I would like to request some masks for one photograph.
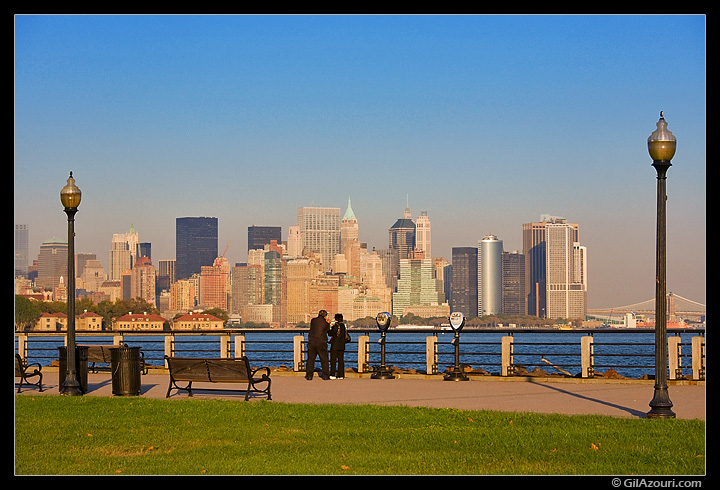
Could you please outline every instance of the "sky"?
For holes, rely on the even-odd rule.
[[[58,196],[71,171],[83,195],[75,223],[75,251],[95,253],[107,269],[112,235],[136,228],[140,241],[152,243],[152,262],[175,258],[175,218],[211,215],[219,220],[218,252],[234,263],[247,261],[247,226],[282,226],[284,240],[300,206],[339,207],[344,214],[349,198],[359,223],[360,240],[377,249],[388,248],[388,230],[408,205],[414,218],[425,210],[432,223],[432,254],[451,260],[452,247],[474,246],[487,234],[497,235],[507,251],[522,250],[522,225],[549,213],[579,224],[581,244],[588,249],[588,308],[617,307],[654,299],[657,179],[646,145],[662,111],[678,143],[667,180],[667,289],[704,305],[706,284],[706,17],[702,15],[645,16],[437,15],[272,15],[133,16],[17,15],[14,20],[14,223],[29,225],[30,260],[36,259],[43,241],[67,238],[67,219]]]

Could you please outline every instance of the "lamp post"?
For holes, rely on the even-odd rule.
[[[676,137],[667,129],[667,125],[662,110],[656,129],[648,139],[648,150],[657,174],[657,216],[656,261],[655,330],[655,375],[654,396],[650,403],[651,410],[647,413],[647,418],[674,418],[676,414],[670,409],[673,405],[669,397],[667,383],[667,340],[666,255],[666,174],[676,150]]]
[[[68,318],[66,344],[66,371],[65,380],[61,390],[64,395],[71,396],[81,396],[82,392],[78,380],[76,365],[75,324],[75,283],[74,260],[74,218],[81,199],[81,191],[75,184],[71,171],[66,186],[62,188],[60,195],[61,201],[68,218],[68,267],[67,296]]]

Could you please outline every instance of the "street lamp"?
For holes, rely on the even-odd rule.
[[[667,125],[662,110],[656,129],[648,139],[648,150],[657,173],[657,218],[656,253],[655,338],[655,375],[654,396],[650,403],[651,410],[647,413],[647,418],[674,418],[676,414],[670,409],[673,405],[669,397],[667,382],[667,339],[666,256],[666,174],[676,150],[676,137],[667,129]]]
[[[78,396],[83,394],[78,379],[76,368],[75,321],[75,283],[74,260],[74,218],[81,199],[81,191],[75,184],[71,171],[66,186],[62,188],[60,194],[61,202],[68,217],[68,248],[67,305],[68,313],[66,357],[66,371],[65,380],[61,390],[63,394],[70,396]]]

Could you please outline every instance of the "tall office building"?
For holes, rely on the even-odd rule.
[[[340,253],[341,212],[340,208],[306,207],[298,208],[298,223],[303,249],[308,253],[319,253],[322,258],[322,267],[325,272],[332,269],[332,261],[336,254]]]
[[[222,256],[215,259],[212,266],[202,266],[200,277],[200,306],[206,309],[217,308],[228,311],[229,309],[228,303],[230,291],[230,267],[227,258]]]
[[[523,255],[517,251],[507,252],[503,251],[502,262],[503,288],[502,309],[504,314],[521,315],[527,315],[527,307],[525,281],[525,259]]]
[[[547,270],[546,275],[547,292],[546,300],[547,318],[583,319],[585,314],[585,302],[586,294],[584,280],[586,253],[585,247],[581,247],[577,240],[577,230],[565,223],[548,223],[546,227],[546,243],[547,253],[546,266]],[[581,271],[575,271],[578,267]]]
[[[110,280],[120,280],[124,271],[132,269],[139,254],[139,242],[138,235],[131,224],[130,232],[126,233],[113,234],[111,245],[111,249],[109,252],[109,264]]]
[[[29,232],[28,225],[22,224],[15,224],[15,255],[14,276],[27,278],[28,274],[29,254]]]
[[[539,222],[526,223],[522,225],[523,235],[523,254],[525,258],[525,282],[528,314],[543,317],[548,317],[547,300],[548,285],[547,278],[548,266],[547,231],[548,225],[557,224],[567,228],[573,243],[579,242],[579,229],[578,224],[568,223],[565,218],[547,215],[542,215]]]
[[[263,249],[265,245],[269,245],[273,239],[278,243],[282,243],[282,237],[281,227],[267,226],[259,226],[253,225],[248,227],[248,250],[257,249]]]
[[[352,209],[350,199],[348,199],[348,205],[345,213],[341,221],[340,246],[340,253],[344,255],[347,262],[347,273],[355,278],[359,278],[360,274],[360,261],[361,245],[359,239],[359,229],[358,222]]]
[[[483,239],[478,242],[478,316],[496,315],[502,313],[502,262],[503,242],[493,235],[486,235]]]
[[[156,269],[151,263],[150,259],[146,257],[139,257],[133,268],[130,272],[130,298],[141,298],[151,304],[155,304],[156,300]]]
[[[461,312],[467,317],[478,317],[478,247],[452,247],[452,257],[451,302],[451,311]]]
[[[291,225],[288,230],[287,246],[286,250],[289,257],[298,257],[302,256],[302,239],[300,233],[300,227],[296,225]]]
[[[242,314],[242,308],[248,305],[258,305],[263,303],[263,267],[259,265],[243,265],[231,268],[231,286],[232,290],[231,301],[231,312],[235,314]]]
[[[287,300],[286,261],[282,259],[282,255],[277,250],[270,250],[264,254],[264,303],[272,305],[272,321],[284,326],[287,314]]]
[[[424,252],[424,258],[432,258],[431,241],[431,224],[426,211],[422,211],[419,217],[417,217],[415,224],[416,228],[415,239],[415,250]]]
[[[434,262],[432,259],[401,259],[397,291],[393,294],[392,311],[393,316],[402,317],[406,308],[413,306],[437,306],[443,304],[444,296],[442,281],[436,278]]]
[[[54,239],[42,243],[38,257],[38,274],[35,283],[37,287],[53,290],[59,286],[61,277],[66,278],[68,271],[68,247],[67,242]]]
[[[218,219],[214,217],[182,217],[176,219],[176,278],[181,279],[186,279],[201,272],[202,266],[211,266],[218,255]]]
[[[403,218],[398,219],[389,230],[389,248],[398,252],[398,259],[406,259],[411,257],[416,245],[416,225],[412,218],[409,207],[406,207]]]

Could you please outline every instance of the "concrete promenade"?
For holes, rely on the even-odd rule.
[[[303,373],[272,371],[272,402],[287,403],[398,405],[464,409],[567,414],[598,414],[618,417],[643,418],[650,409],[649,404],[653,396],[653,380],[622,380],[522,377],[508,378],[481,376],[471,376],[470,381],[457,382],[443,381],[442,376],[402,375],[395,379],[371,379],[369,374],[348,373],[345,379],[324,381],[316,375],[312,381],[305,380]],[[680,381],[669,383],[669,393],[677,419],[705,419],[705,382]],[[152,370],[141,378],[141,398],[165,398],[169,382],[169,375],[159,370]],[[243,392],[215,391],[220,388],[239,389],[243,384],[222,384],[194,383],[194,388],[211,387],[213,391],[193,391],[195,399],[217,398],[243,400]],[[88,375],[88,393],[84,396],[113,396],[111,374],[106,371]],[[37,387],[23,387],[22,396],[58,395],[58,371],[43,370],[43,392],[39,393]],[[172,390],[169,400],[188,399],[187,393]],[[252,397],[250,403],[258,399]]]

